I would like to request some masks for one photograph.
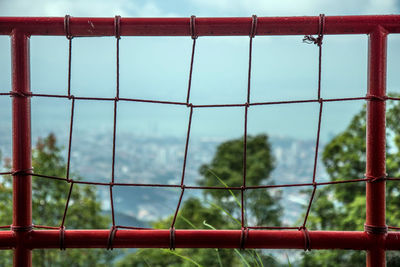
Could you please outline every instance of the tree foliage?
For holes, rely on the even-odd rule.
[[[214,157],[210,163],[202,166],[199,171],[204,178],[198,182],[203,186],[220,186],[239,187],[243,185],[243,138],[225,142],[219,145]],[[270,144],[267,135],[247,136],[246,177],[246,186],[268,184],[268,178],[275,165],[275,160],[272,154]],[[278,226],[281,209],[279,205],[279,194],[273,196],[266,190],[247,190],[245,193],[248,205],[246,207],[248,211],[248,215],[253,219],[253,224],[260,225],[271,225]],[[227,210],[232,214],[238,216],[240,210],[236,200],[240,198],[240,190],[233,191],[206,189],[203,194],[210,198],[220,206]],[[235,197],[232,197],[232,191]]]
[[[247,250],[243,251],[227,249],[178,249],[174,251],[151,249],[139,249],[119,262],[119,267],[130,266],[253,266],[281,266],[275,259],[256,250]],[[175,229],[240,229],[240,191],[222,190],[210,190],[203,191],[203,199],[191,197],[184,202],[181,208],[175,225]],[[219,145],[211,162],[202,166],[199,171],[203,178],[198,184],[206,186],[235,187],[242,185],[243,173],[243,138],[224,142]],[[274,159],[271,153],[271,147],[266,135],[248,136],[247,145],[247,185],[257,185],[266,183],[269,175],[274,167]],[[267,190],[252,190],[252,192],[245,192],[248,202],[247,206],[249,221],[257,224],[280,225],[279,217],[281,210],[279,204],[279,195],[270,195]],[[171,226],[172,216],[163,220],[154,222],[153,227],[167,229]]]
[[[365,183],[348,183],[346,184],[339,184],[319,189],[309,218],[309,228],[313,229],[334,230],[355,230],[362,231],[365,221]],[[332,181],[363,178],[365,174],[366,154],[366,106],[360,112],[355,115],[346,129],[331,140],[325,148],[323,152],[322,160]],[[400,113],[400,103],[387,101],[387,137],[386,164],[389,177],[398,177],[400,173],[400,126],[398,122],[398,117]],[[349,251],[322,251],[304,255],[302,266],[345,266],[351,263],[352,266],[361,266],[365,264],[365,252]],[[386,186],[387,214],[387,225],[400,225],[400,204],[399,197],[400,193],[397,184],[389,181]],[[393,263],[398,261],[396,254],[388,252],[388,266],[398,266]]]
[[[36,225],[59,226],[61,222],[70,185],[63,181],[52,180],[32,177],[32,204],[33,208],[32,212],[33,222]],[[109,218],[101,214],[101,207],[100,203],[97,199],[96,192],[93,187],[86,186],[74,186],[72,193],[65,224],[68,229],[80,229],[84,228],[97,229],[109,228]],[[103,250],[75,249],[68,249],[64,251],[54,250],[34,250],[33,255],[33,266],[109,266],[115,256]],[[32,159],[32,165],[36,173],[45,174],[51,176],[65,177],[66,167],[65,161],[61,154],[61,148],[57,145],[56,138],[52,133],[44,139],[39,139],[33,152]],[[12,178],[9,176],[3,176],[0,183],[0,225],[7,225],[12,224]],[[0,258],[0,265],[5,266],[12,265],[12,256],[10,252],[2,252],[7,254]],[[6,168],[10,168],[10,160],[5,161]]]

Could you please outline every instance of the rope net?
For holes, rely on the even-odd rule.
[[[170,226],[170,249],[175,249],[175,227],[185,191],[190,190],[231,190],[240,193],[240,203],[241,209],[240,213],[241,235],[239,247],[243,249],[246,247],[246,241],[249,231],[262,229],[287,230],[298,230],[304,232],[304,250],[311,250],[311,244],[307,227],[307,223],[314,198],[320,186],[350,183],[374,183],[384,181],[400,181],[400,178],[394,178],[384,176],[378,177],[367,176],[363,178],[337,180],[326,182],[319,182],[316,175],[320,142],[321,122],[323,113],[324,103],[329,102],[358,101],[373,101],[400,100],[396,97],[380,97],[371,95],[343,98],[321,98],[322,55],[325,21],[325,16],[320,14],[318,34],[316,37],[309,35],[304,37],[303,42],[316,45],[319,51],[318,60],[318,74],[317,97],[312,99],[262,102],[251,102],[251,84],[252,62],[253,40],[257,34],[257,16],[253,15],[249,32],[248,69],[247,80],[247,96],[244,103],[230,104],[211,104],[197,105],[192,103],[190,98],[194,60],[196,52],[196,44],[198,37],[196,31],[196,16],[191,16],[190,21],[190,32],[192,40],[192,45],[189,74],[187,87],[186,102],[179,102],[158,100],[127,98],[120,97],[120,87],[119,83],[120,77],[120,45],[121,35],[120,16],[115,17],[114,25],[116,45],[116,74],[115,97],[95,97],[75,96],[71,92],[72,49],[74,36],[70,33],[70,16],[66,15],[64,22],[64,29],[68,44],[68,78],[67,91],[65,95],[56,94],[18,93],[14,92],[0,93],[1,96],[21,97],[25,98],[30,97],[58,98],[71,100],[66,176],[62,177],[52,176],[36,173],[33,169],[15,170],[0,173],[0,175],[30,175],[38,178],[62,181],[70,185],[60,225],[56,226],[32,225],[32,228],[43,229],[57,229],[60,233],[60,249],[65,250],[64,235],[69,206],[74,186],[79,184],[108,187],[110,200],[112,225],[109,234],[107,249],[113,249],[113,240],[118,229],[153,229],[120,225],[116,225],[113,189],[114,186],[134,187],[173,188],[180,189],[179,199]],[[118,115],[118,106],[119,102],[138,102],[151,104],[185,106],[189,111],[189,115],[186,134],[186,138],[180,183],[176,184],[136,183],[120,183],[115,181],[116,138]],[[248,111],[254,106],[260,106],[290,104],[297,104],[300,103],[318,103],[319,107],[312,178],[310,183],[258,185],[247,185],[247,165]],[[185,185],[185,176],[191,132],[193,114],[196,110],[206,108],[234,108],[242,108],[244,113],[243,138],[243,177],[241,186],[205,186]],[[111,176],[109,182],[98,182],[79,180],[72,177],[70,171],[74,124],[75,101],[104,101],[113,102],[113,124]],[[312,189],[302,225],[288,227],[247,225],[245,206],[246,198],[246,190],[281,188],[287,187],[307,187]],[[380,230],[373,226],[365,226],[366,232],[387,232],[387,230],[400,230],[400,227],[390,226]],[[11,229],[12,225],[0,226],[1,229]]]

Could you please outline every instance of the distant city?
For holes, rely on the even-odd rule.
[[[119,183],[146,183],[179,184],[182,174],[183,161],[186,137],[137,136],[127,133],[117,135],[115,169],[115,181]],[[179,198],[180,189],[114,186],[114,199],[117,225],[144,226],[152,221],[166,217],[174,212]],[[104,182],[109,182],[111,178],[112,160],[112,133],[101,132],[87,132],[74,134],[71,158],[71,169],[81,180]],[[314,162],[315,140],[298,140],[291,138],[271,136],[270,140],[276,161],[276,166],[271,175],[271,180],[276,184],[288,184],[311,182]],[[225,140],[221,138],[194,138],[190,140],[185,177],[185,185],[195,185],[201,178],[198,172],[200,166],[211,161],[218,145]],[[301,188],[294,187],[282,189],[282,203],[285,208],[282,220],[285,225],[297,225],[301,216],[304,212],[304,206],[309,202],[309,195]],[[109,188],[98,186],[98,194],[105,212],[109,211],[110,207]],[[3,138],[0,144],[3,157],[8,157],[11,150],[11,143],[10,138]],[[320,160],[318,164],[317,178],[321,181],[327,181],[327,175]],[[66,145],[68,139],[66,133],[56,133],[59,144],[64,144],[64,156],[66,157]],[[193,196],[201,197],[201,190],[187,190],[184,197]],[[43,132],[33,133],[33,143],[36,143],[38,136],[44,136],[49,133]],[[0,133],[4,136],[10,136],[5,128],[1,128]],[[322,143],[319,152],[323,150]]]

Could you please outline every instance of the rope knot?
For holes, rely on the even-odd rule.
[[[30,175],[33,170],[33,168],[27,168],[29,169],[16,170],[12,171],[11,174],[12,176],[21,175]]]
[[[60,227],[59,238],[60,246],[60,250],[66,250],[65,243],[65,226],[61,226],[63,227]]]
[[[113,225],[110,230],[107,243],[107,250],[113,250],[113,242],[117,231],[117,227],[114,225]]]
[[[254,38],[256,34],[257,29],[257,25],[258,19],[256,15],[252,15],[252,24],[250,34],[250,36],[249,34],[250,38]]]
[[[73,37],[70,30],[70,20],[71,16],[69,15],[65,15],[64,22],[64,31],[67,39],[71,40]]]
[[[194,15],[192,15],[190,19],[190,34],[192,39],[194,40],[198,38],[198,36],[196,30],[196,16]]]
[[[299,231],[302,231],[303,233],[305,245],[304,247],[304,251],[311,251],[311,242],[309,233],[308,229],[304,226],[301,226],[299,229]]]
[[[387,225],[383,226],[379,226],[371,225],[364,224],[364,231],[370,234],[386,234],[388,231],[388,227]]]
[[[116,14],[114,21],[114,34],[117,39],[121,39],[121,29],[120,24],[121,16],[117,15]]]
[[[309,44],[315,44],[319,46],[319,47],[321,46],[323,42],[325,23],[325,15],[320,13],[319,18],[318,33],[318,37],[315,37],[311,35],[305,35],[303,39],[303,42]]]
[[[28,93],[14,91],[10,91],[10,93],[9,91],[10,97],[30,97],[33,95],[30,92]]]
[[[388,96],[378,96],[369,94],[369,95],[366,96],[367,100],[374,101],[386,101],[387,97]]]
[[[306,35],[304,36],[302,41],[305,43],[310,44],[315,44],[319,46],[323,45],[322,44],[322,40],[323,40],[322,36],[314,37],[311,35]]]
[[[245,249],[246,244],[248,237],[249,233],[249,229],[246,227],[242,227],[241,231],[240,242],[240,249],[243,250]]]
[[[172,227],[170,229],[170,250],[175,250],[175,229],[176,228]]]
[[[368,182],[375,183],[373,182],[378,182],[385,181],[387,177],[387,173],[384,174],[380,176],[375,176],[367,174],[365,174],[365,176]]]

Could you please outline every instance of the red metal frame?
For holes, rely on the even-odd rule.
[[[32,201],[31,176],[17,173],[13,179],[13,225],[12,229],[15,235],[15,239],[14,262],[15,266],[27,266],[31,264],[31,250],[26,247],[26,239],[29,238],[29,231],[32,230]],[[12,101],[13,161],[13,170],[28,170],[32,167],[31,160],[31,131],[30,98],[15,96]],[[30,81],[29,38],[25,32],[15,29],[11,35],[12,73],[12,91],[18,94],[30,93]]]
[[[376,182],[367,182],[366,187],[366,225],[384,229],[386,228],[386,219],[385,215],[386,207],[385,187],[386,183],[384,179],[380,179],[386,176],[386,127],[385,123],[386,117],[385,101],[369,101],[367,107],[367,127],[366,132],[367,141],[366,148],[366,177],[371,177],[379,179]],[[388,32],[383,28],[379,26],[369,35],[368,88],[368,94],[383,99],[386,95],[386,60],[387,36]],[[381,246],[384,242],[384,234],[371,232],[371,236],[375,239],[374,246],[367,250],[367,266],[386,266],[385,249]]]
[[[394,232],[386,233],[385,214],[385,179],[379,179],[385,176],[385,111],[386,49],[387,33],[400,33],[400,14],[387,16],[338,16],[326,17],[324,34],[369,34],[368,95],[373,98],[368,102],[367,117],[367,153],[366,176],[376,178],[376,182],[367,182],[366,189],[366,231],[308,231],[309,241],[312,245],[312,249],[342,249],[367,250],[367,266],[385,266],[385,250],[400,250],[400,233]],[[13,179],[13,225],[10,231],[0,231],[0,249],[14,249],[14,266],[31,266],[31,249],[44,248],[60,248],[60,230],[32,230],[31,176],[17,171],[25,171],[31,169],[30,97],[25,97],[30,91],[29,76],[29,36],[34,35],[65,35],[64,26],[64,18],[29,18],[1,17],[0,22],[0,34],[11,36],[12,45],[13,147],[13,168],[16,172]],[[190,18],[121,18],[120,23],[120,32],[122,36],[191,36]],[[240,247],[242,230],[175,230],[175,247],[203,247],[236,248]],[[319,17],[258,17],[257,35],[302,35],[317,34],[319,25]],[[293,249],[304,249],[305,234],[301,231],[281,230],[251,230],[246,241],[246,248]],[[118,230],[113,241],[113,247],[119,248],[136,247],[170,247],[170,230]],[[248,35],[252,24],[252,18],[196,18],[196,35],[201,36],[232,35]],[[115,36],[114,18],[70,18],[70,33],[74,36]],[[64,244],[65,248],[107,248],[110,230],[65,230]]]

